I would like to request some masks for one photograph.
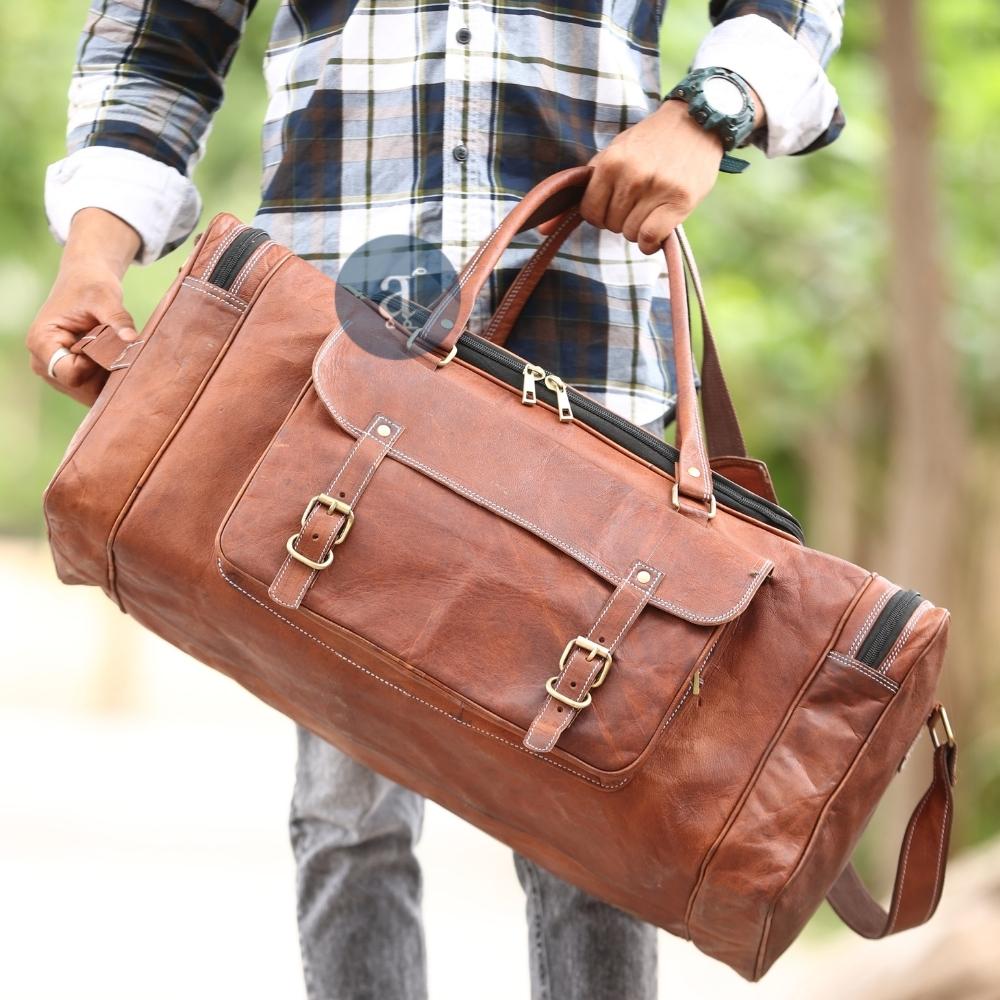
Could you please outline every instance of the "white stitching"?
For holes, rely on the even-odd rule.
[[[532,256],[531,261],[520,271],[496,313],[491,320],[490,327],[485,333],[485,339],[492,339],[495,334],[491,334],[489,330],[494,330],[502,325],[501,320],[511,309],[521,287],[525,285],[539,267],[535,262],[537,258],[543,257],[550,245],[559,239],[565,230],[578,223],[582,218],[575,209],[564,221],[541,245]],[[541,270],[543,275],[550,265],[550,260]]]
[[[645,596],[645,600],[639,601],[616,637],[608,646],[609,651],[613,651],[634,620],[647,604],[652,590],[663,576],[662,572],[644,563],[636,562],[630,570],[627,578],[612,594],[601,613],[588,632],[588,637],[592,637],[599,627],[601,622],[621,595],[626,592],[626,585],[631,586]],[[576,709],[569,708],[562,721],[551,735],[547,743],[540,748],[530,743],[535,727],[545,715],[553,700],[548,694],[532,725],[525,740],[536,749],[550,751],[562,734],[567,729],[578,713]],[[630,579],[641,567],[651,571],[653,575],[648,586],[644,588],[637,585]],[[583,683],[580,693],[581,698],[587,693],[594,678],[603,665],[602,661],[595,660],[593,667]],[[560,680],[568,675],[573,659],[581,650],[575,646],[560,676]]]
[[[235,295],[229,290],[209,282],[205,282],[195,276],[189,275],[183,281],[186,286],[202,289],[224,299],[231,304],[242,310],[248,307],[248,303],[243,299]]]
[[[684,695],[667,718],[663,722],[654,735],[654,740],[659,733],[667,728],[689,697],[693,692],[693,679],[688,685]],[[705,687],[705,671],[721,637],[721,631],[710,647],[701,664],[702,675],[701,686]]]
[[[848,655],[852,657],[856,655],[863,641],[864,637],[879,613],[893,593],[898,592],[899,588],[892,584],[889,589],[882,594],[873,606],[868,615],[860,627],[848,651]]]
[[[390,453],[394,458],[423,471],[438,481],[450,486],[457,492],[498,513],[506,519],[523,527],[571,555],[616,586],[621,583],[623,578],[572,544],[560,539],[534,523],[484,497],[439,471],[397,449],[391,449]],[[774,565],[770,560],[763,559],[749,575],[751,580],[739,601],[732,607],[714,616],[700,615],[666,598],[650,597],[650,603],[664,610],[673,611],[686,620],[696,624],[720,624],[741,611],[753,596]],[[314,377],[316,390],[331,413],[355,434],[362,434],[363,430],[352,423],[332,402],[323,388],[322,380]],[[326,353],[343,330],[343,326],[337,326],[317,354],[314,364],[314,372],[319,367]]]
[[[271,240],[266,240],[251,257],[244,266],[242,272],[237,281],[232,287],[231,291],[234,295],[238,295],[243,286],[249,278],[260,259],[267,250],[276,245],[275,241]]]
[[[575,226],[582,218],[575,209],[564,221],[541,245],[535,252],[529,262],[518,274],[508,292],[497,311],[492,318],[488,329],[484,332],[484,339],[493,341],[505,315],[513,308],[513,304],[522,286],[526,284],[540,266],[534,262],[544,255],[550,245],[558,239],[571,224]],[[551,264],[550,260],[541,270],[543,275]]]
[[[613,591],[605,603],[597,618],[588,632],[588,637],[598,628],[601,622],[624,590],[623,586],[619,584]],[[539,723],[553,699],[548,693],[542,706],[535,718],[525,737],[525,741],[530,744],[534,732],[535,726]],[[574,647],[562,672],[563,677],[571,665],[573,659],[579,651],[579,647]],[[597,661],[587,680],[588,685],[601,663]],[[549,744],[542,749],[549,750],[556,740],[552,740]],[[570,709],[571,717],[575,710]],[[557,738],[561,730],[555,734]]]
[[[128,343],[118,356],[113,361],[108,370],[112,370],[117,366],[126,367],[119,364],[124,360],[127,353],[134,348],[141,347],[145,342],[145,340],[139,340]]]
[[[461,300],[461,294],[477,263],[504,225],[505,218],[482,244],[474,255],[466,265],[455,284],[446,296],[428,318],[423,327],[429,334],[433,326],[437,325],[440,317],[448,305],[455,300],[455,293],[452,289],[457,286],[459,309],[459,315],[462,309]]]
[[[880,671],[883,675],[888,673],[889,668],[900,653],[911,635],[916,625],[928,608],[933,607],[929,601],[924,601],[913,614],[910,620],[892,647],[889,654],[880,667]]]
[[[536,759],[564,771],[601,789],[612,790],[621,787],[631,780],[631,775],[613,784],[605,783],[581,773],[550,758],[527,749],[521,744],[507,740],[461,719],[391,682],[353,660],[294,623],[241,587],[225,573],[221,559],[216,558],[220,574],[226,583],[264,609],[287,624],[306,637],[379,682],[409,698],[441,714],[446,718],[456,723],[529,755]]]
[[[293,560],[289,553],[282,565],[268,592],[271,598],[283,606],[291,608],[297,605],[289,604],[277,597],[274,592],[278,590],[281,582]],[[353,458],[355,454],[361,446],[364,436],[359,436],[341,465],[332,483],[324,492],[329,493],[342,471]],[[302,527],[302,531],[307,530],[316,514],[315,509]],[[308,579],[312,579],[315,574],[314,570]]]
[[[950,812],[950,800],[946,798],[944,804],[944,811],[942,816],[941,833],[934,880],[934,885],[939,887],[939,879],[943,858],[948,827],[948,819]],[[928,909],[925,919],[929,919],[935,908],[938,901],[937,897],[939,893],[935,892]]]
[[[403,426],[377,413],[362,435],[355,439],[354,445],[338,469],[337,473],[324,492],[330,493],[348,467],[364,439],[368,438],[380,447],[381,451],[376,453],[363,480],[350,501],[350,507],[354,505],[392,443],[402,431]],[[317,574],[313,569],[306,577],[298,593],[291,604],[276,596],[282,579],[293,561],[289,554],[268,591],[270,598],[285,607],[293,609],[297,607]],[[373,436],[369,430],[379,422],[391,424],[394,431],[391,437],[381,440]],[[316,561],[323,561],[337,534],[335,529],[330,534],[319,556]],[[301,531],[306,532],[312,524],[315,517],[320,516],[317,507],[311,513]],[[341,523],[345,515],[340,516]]]
[[[852,668],[874,682],[878,683],[894,693],[898,690],[898,684],[890,678],[885,677],[878,672],[871,669],[861,662],[832,650],[826,655],[831,659],[844,666]]]
[[[904,885],[910,849],[914,835],[917,829],[919,818],[929,799],[934,787],[933,782],[921,800],[917,810],[913,816],[907,830],[906,841],[898,882],[900,886]],[[886,935],[891,934],[897,920],[899,911],[896,906],[886,927]]]
[[[211,258],[202,273],[202,279],[206,280],[223,254],[228,248],[238,235],[249,227],[241,224],[234,227],[226,237],[222,240]]]
[[[705,451],[698,405],[695,399],[694,412],[694,436],[700,464],[700,484],[702,488],[701,500],[708,501],[711,497],[711,470]],[[677,236],[673,234],[672,238],[676,241],[681,265],[681,273],[680,280],[682,288],[686,295],[686,281],[683,266],[683,249]],[[686,300],[683,296],[677,307],[683,312],[688,330],[688,338],[690,342],[690,333],[691,319]],[[678,458],[678,478],[692,478]],[[667,268],[670,272],[670,262],[667,258]]]
[[[362,481],[349,501],[349,505],[353,507],[375,472],[382,459],[388,451],[392,442],[402,430],[402,426],[396,426],[391,437],[381,441],[376,438],[367,431],[365,436],[380,446],[369,465]],[[313,570],[304,582],[295,600],[295,606],[298,606],[316,575],[317,571]],[[333,531],[329,536],[317,561],[321,562],[333,545],[337,532]],[[346,461],[340,469],[326,492],[330,492],[347,468]],[[379,414],[373,422],[377,421],[390,422]],[[345,519],[345,515],[341,515],[340,522]],[[311,515],[307,525],[313,521]]]
[[[196,284],[186,278],[184,282],[185,287],[200,293],[214,298],[241,313],[246,310],[247,304],[241,300],[231,300],[217,293],[214,289],[206,288]]]

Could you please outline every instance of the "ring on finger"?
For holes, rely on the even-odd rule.
[[[50,378],[55,379],[55,367],[62,359],[72,354],[66,347],[61,346],[54,351],[49,360],[47,366],[47,373]]]

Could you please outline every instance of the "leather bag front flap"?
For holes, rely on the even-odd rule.
[[[497,516],[518,525],[567,554],[614,586],[621,582],[636,559],[651,562],[664,574],[648,603],[694,624],[712,627],[738,617],[774,567],[772,563],[731,542],[709,523],[699,524],[672,509],[669,478],[577,423],[561,423],[547,406],[522,406],[516,393],[458,360],[438,369],[432,358],[409,355],[398,332],[383,327],[378,354],[339,328],[332,332],[317,354],[313,368],[314,389],[337,424],[355,438],[364,433],[373,413],[384,413],[406,428],[388,454]]]
[[[524,735],[546,702],[546,680],[559,673],[563,649],[579,635],[616,645],[610,677],[552,750],[568,763],[614,774],[635,764],[689,689],[694,671],[717,649],[720,632],[743,615],[774,565],[731,541],[713,524],[692,520],[670,507],[670,479],[578,423],[560,423],[551,408],[522,406],[519,395],[459,361],[438,368],[435,359],[385,347],[372,351],[338,328],[329,335],[314,360],[312,381],[257,466],[218,532],[219,556],[276,612],[304,629],[331,629],[324,641],[333,646],[341,627],[373,643],[485,713],[484,723],[514,727]],[[353,501],[353,522],[346,540],[316,559],[330,564],[285,588],[290,563],[286,545],[312,497],[325,492]],[[317,545],[340,521],[321,509],[298,543]],[[629,574],[645,588],[634,614],[611,600]]]

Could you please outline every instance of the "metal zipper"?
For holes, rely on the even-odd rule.
[[[240,271],[253,254],[256,249],[270,238],[268,233],[260,229],[249,227],[239,233],[219,259],[208,278],[210,283],[224,289],[230,289]]]
[[[546,377],[545,371],[539,367],[530,363],[526,363],[522,374],[523,378],[522,389],[522,404],[532,406],[536,405],[537,401],[537,395],[535,389],[535,382],[542,380]]]
[[[922,601],[922,595],[912,590],[900,590],[889,599],[863,641],[855,658],[874,669],[879,667],[900,635]]]
[[[566,386],[567,401],[571,406],[570,417],[575,415],[596,430],[603,430],[599,423],[609,424],[653,451],[665,461],[653,463],[673,476],[675,463],[679,455],[677,449],[603,406],[570,386]],[[713,489],[719,502],[752,517],[759,522],[779,529],[804,542],[804,532],[799,522],[788,511],[753,494],[713,472]],[[493,370],[489,372],[516,388],[522,386],[526,377],[524,361],[509,352],[470,334],[464,332],[457,340],[458,357],[482,370],[485,366],[477,359],[487,359],[506,370],[510,375]],[[554,406],[559,404],[557,393],[542,379],[540,384],[533,382],[532,388],[539,398]],[[581,413],[591,415],[595,420],[579,417]]]

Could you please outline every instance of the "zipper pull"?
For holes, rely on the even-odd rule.
[[[692,680],[691,689],[693,697],[697,698],[700,705],[700,697],[702,678],[702,672],[700,667],[695,670]]]
[[[546,375],[545,371],[540,367],[530,363],[526,363],[523,374],[522,404],[532,406],[536,405],[537,399],[535,388],[535,382],[544,379]]]
[[[550,373],[544,376],[544,385],[556,394],[560,422],[567,422],[573,420],[573,415],[568,396],[566,383],[556,375]]]

